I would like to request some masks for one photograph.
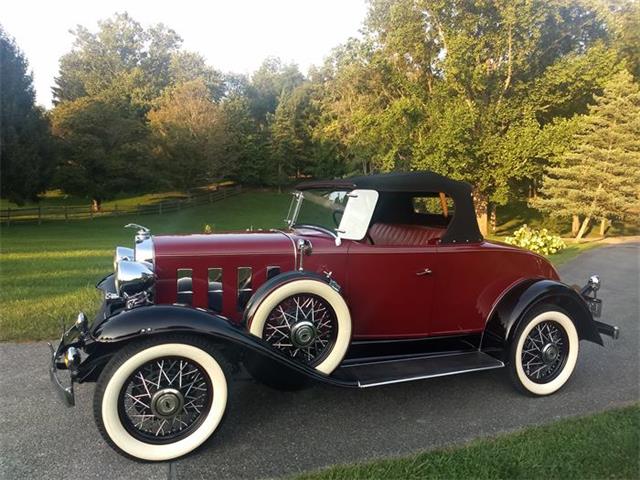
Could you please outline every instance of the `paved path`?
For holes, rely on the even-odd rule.
[[[226,420],[212,439],[194,454],[173,464],[177,479],[274,477],[336,464],[410,453],[555,420],[562,417],[586,414],[640,400],[639,315],[640,244],[623,244],[586,252],[560,270],[564,282],[582,284],[590,273],[599,272],[603,280],[602,296],[605,300],[603,320],[621,326],[621,338],[615,342],[605,336],[605,349],[582,341],[579,361],[572,379],[559,393],[547,398],[530,398],[517,393],[501,370],[450,377],[364,390],[352,390],[318,387],[295,393],[273,391],[245,379],[236,383],[232,392],[233,398]],[[135,479],[168,478],[169,464],[141,464],[121,458],[105,445],[94,426],[91,410],[92,385],[77,387],[77,408],[65,409],[52,394],[46,369],[47,354],[44,344],[0,344],[3,373],[0,377],[0,479],[39,478],[108,478]]]

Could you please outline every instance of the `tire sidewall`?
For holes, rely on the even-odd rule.
[[[545,396],[554,393],[564,386],[572,374],[576,364],[579,352],[579,338],[575,324],[566,312],[556,307],[551,306],[537,309],[526,317],[519,327],[512,343],[510,358],[512,378],[521,389],[534,396]],[[546,383],[535,383],[527,377],[522,364],[522,351],[526,338],[533,328],[544,321],[553,321],[557,323],[566,331],[569,347],[569,352],[561,371],[554,379]]]
[[[101,377],[99,383],[103,388],[98,388],[99,399],[96,410],[104,434],[117,449],[127,455],[138,459],[150,461],[165,461],[182,456],[194,450],[207,440],[216,429],[225,413],[228,395],[227,377],[223,368],[210,352],[196,345],[169,340],[165,343],[156,343],[149,345],[144,345],[122,358],[114,358],[115,364],[105,370],[106,378]],[[123,425],[118,412],[119,396],[124,383],[137,368],[154,359],[169,356],[180,356],[191,360],[199,364],[209,378],[213,390],[210,410],[197,428],[186,437],[172,443],[164,444],[150,444],[134,438]]]
[[[278,287],[264,298],[249,321],[249,332],[258,337],[262,338],[265,324],[269,315],[278,304],[290,296],[305,293],[317,295],[329,303],[335,312],[338,325],[337,337],[328,355],[314,368],[318,371],[328,375],[342,362],[350,343],[351,337],[351,317],[347,304],[339,293],[327,284],[317,280],[303,279],[289,282]]]

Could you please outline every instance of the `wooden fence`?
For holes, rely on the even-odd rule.
[[[162,214],[176,211],[198,205],[210,204],[235,195],[241,192],[241,185],[222,187],[215,191],[190,195],[183,198],[159,201],[155,203],[132,205],[125,207],[119,207],[116,203],[113,207],[103,208],[99,211],[95,211],[89,206],[41,206],[30,208],[9,208],[0,210],[0,223],[8,226],[14,223],[33,222],[40,224],[44,221],[57,220],[67,221],[71,220],[90,219],[102,217],[126,215],[133,215]]]

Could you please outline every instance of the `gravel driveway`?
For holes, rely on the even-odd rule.
[[[503,370],[497,370],[363,390],[338,389],[321,386],[291,393],[268,390],[244,376],[235,384],[227,417],[217,433],[197,452],[172,464],[141,464],[122,458],[105,445],[94,426],[91,408],[93,385],[77,387],[77,405],[74,410],[63,407],[51,391],[47,370],[48,355],[45,343],[0,344],[0,356],[4,371],[0,379],[0,477],[4,479],[61,478],[85,479],[96,478],[144,479],[173,477],[182,479],[275,477],[336,464],[410,453],[556,420],[563,417],[581,415],[635,402],[640,399],[640,328],[639,300],[640,294],[640,244],[622,244],[586,252],[559,270],[564,282],[583,284],[589,274],[598,272],[603,280],[601,295],[604,300],[603,320],[621,327],[621,336],[617,342],[605,337],[605,348],[582,341],[579,361],[571,381],[557,394],[544,398],[530,398],[517,393],[512,387]]]

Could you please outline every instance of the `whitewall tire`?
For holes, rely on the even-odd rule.
[[[567,314],[556,307],[549,305],[537,309],[525,318],[518,327],[510,348],[510,371],[513,382],[521,391],[536,396],[543,396],[552,394],[564,386],[572,374],[577,361],[579,350],[579,337],[574,323]]]
[[[207,440],[217,428],[225,413],[228,396],[228,368],[223,357],[205,341],[193,336],[159,338],[125,347],[112,358],[101,374],[96,389],[94,400],[94,414],[99,430],[107,442],[118,451],[126,456],[148,461],[165,461],[180,457],[194,450]]]
[[[351,318],[347,304],[339,293],[330,286],[322,281],[310,279],[300,279],[281,285],[267,295],[261,302],[248,322],[250,333],[265,340],[294,359],[309,364],[321,373],[330,374],[342,362],[351,341]]]

